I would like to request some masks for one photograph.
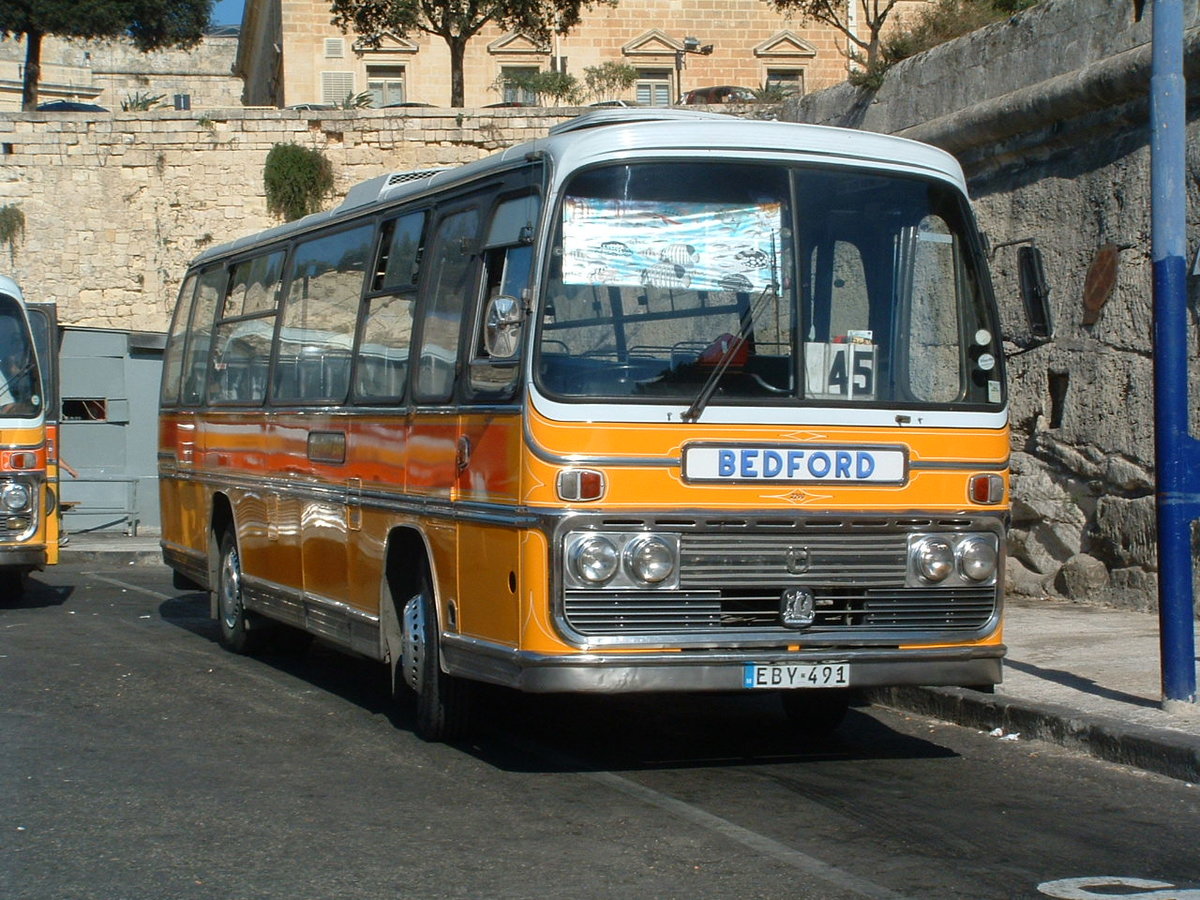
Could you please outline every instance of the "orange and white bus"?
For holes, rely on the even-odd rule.
[[[30,309],[17,283],[7,276],[0,276],[0,593],[10,597],[22,594],[25,574],[58,561],[57,475],[57,450],[54,427],[47,424],[53,409],[52,351],[53,314],[41,309]]]
[[[164,558],[181,576],[207,587],[224,646],[245,653],[285,624],[389,665],[395,686],[417,692],[417,731],[428,739],[453,739],[470,726],[477,681],[533,692],[777,691],[798,726],[824,730],[841,720],[850,688],[906,684],[991,686],[1001,679],[1001,609],[1009,456],[1007,400],[997,313],[960,166],[929,145],[873,134],[676,110],[603,110],[561,124],[543,138],[456,169],[389,174],[354,187],[338,208],[206,251],[188,269],[165,354],[159,453]]]

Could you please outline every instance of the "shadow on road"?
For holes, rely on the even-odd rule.
[[[802,737],[785,716],[776,697],[770,694],[528,695],[483,684],[478,691],[477,737],[455,746],[500,770],[533,773],[597,770],[615,771],[768,765],[810,761],[880,759],[936,759],[956,756],[955,752],[930,741],[899,733],[869,713],[866,706],[851,710],[841,728],[831,738],[815,739]],[[346,654],[315,640],[306,646],[278,647],[251,659],[375,714],[385,715],[399,730],[413,731],[416,707],[411,698],[392,699],[384,665]],[[208,617],[207,594],[189,591],[162,603],[158,609],[164,620],[216,645],[218,625]]]
[[[23,589],[18,589],[12,585],[5,584],[0,590],[0,610],[9,609],[33,609],[55,607],[64,605],[74,592],[74,586],[63,586],[46,584],[35,575],[29,575],[23,581]]]

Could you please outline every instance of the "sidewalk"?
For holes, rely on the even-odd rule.
[[[1139,612],[1088,606],[1063,601],[1009,598],[1006,609],[1004,682],[992,695],[959,688],[897,688],[872,691],[872,699],[881,704],[938,717],[964,726],[1055,743],[1104,759],[1200,784],[1200,708],[1168,712],[1162,709],[1157,615]],[[162,565],[158,535],[74,534],[62,549],[63,562],[104,562],[111,565]],[[1195,645],[1200,649],[1200,627]]]

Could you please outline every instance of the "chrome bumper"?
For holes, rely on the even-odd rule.
[[[532,693],[570,692],[575,693],[700,692],[743,691],[745,664],[848,664],[851,668],[850,687],[879,687],[904,685],[977,686],[1001,683],[1004,645],[918,649],[865,648],[792,652],[773,650],[725,651],[689,651],[666,653],[546,655],[512,650],[454,634],[442,634],[443,654],[449,674],[493,683]]]

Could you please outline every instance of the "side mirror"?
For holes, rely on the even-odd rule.
[[[1020,292],[1032,337],[1040,341],[1048,341],[1054,338],[1054,329],[1049,297],[1050,291],[1045,275],[1042,255],[1040,249],[1031,245],[1023,245],[1018,248],[1018,264]]]
[[[489,301],[485,312],[484,333],[484,348],[492,361],[513,360],[520,350],[524,314],[520,300],[510,295],[499,295]]]

